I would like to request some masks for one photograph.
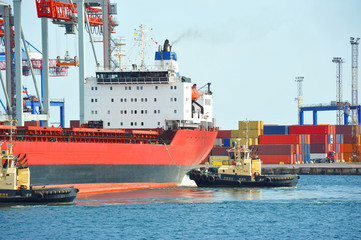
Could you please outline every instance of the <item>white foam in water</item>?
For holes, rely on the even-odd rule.
[[[197,186],[195,182],[192,180],[190,180],[188,175],[185,175],[180,185],[181,186]]]

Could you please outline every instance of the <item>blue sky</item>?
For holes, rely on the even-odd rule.
[[[351,49],[349,37],[361,37],[361,0],[305,0],[301,1],[271,0],[244,1],[240,0],[222,0],[148,1],[134,0],[132,1],[117,1],[118,9],[117,19],[119,23],[115,36],[122,36],[127,44],[125,52],[131,55],[132,50],[134,29],[143,24],[152,29],[150,36],[162,44],[167,37],[171,43],[177,40],[172,49],[177,52],[181,74],[191,78],[199,87],[211,81],[211,87],[214,94],[214,116],[220,129],[236,129],[240,120],[262,120],[267,124],[297,124],[297,104],[295,99],[297,92],[295,76],[304,76],[303,92],[304,96],[304,104],[330,103],[336,99],[336,66],[332,61],[332,57],[341,57],[345,59],[343,67],[343,92],[344,100],[351,101]],[[65,98],[66,120],[78,119],[78,70],[72,67],[67,78],[53,78],[50,85],[52,98]],[[64,29],[49,23],[50,57],[63,56],[67,49],[72,57],[77,55],[76,36],[64,36]],[[40,22],[36,15],[35,0],[25,0],[22,5],[23,9],[22,17],[24,34],[27,40],[41,49]],[[86,50],[87,61],[86,76],[94,76],[95,63],[92,57],[91,46],[87,43]],[[319,123],[335,124],[336,120],[336,112],[319,113]],[[151,45],[148,50],[149,59],[153,58],[157,46]],[[305,123],[312,124],[312,114],[308,112],[305,116]],[[98,57],[102,59],[101,45],[97,46]],[[31,79],[27,77],[23,81],[31,87]]]

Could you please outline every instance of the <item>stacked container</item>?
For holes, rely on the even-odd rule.
[[[285,135],[287,134],[278,134],[266,135],[267,134],[259,136],[259,145],[255,148],[258,149],[258,154],[260,158],[264,164],[289,164],[300,163],[308,161],[309,157],[308,151],[309,139],[309,135],[299,134]],[[264,131],[266,133],[288,133],[288,126],[265,126]]]
[[[239,144],[244,145],[248,144],[248,146],[253,145],[258,145],[258,138],[263,132],[263,121],[239,121],[239,126],[238,130],[231,130],[231,140],[230,138],[231,147],[233,147],[232,143],[235,142],[239,142]]]
[[[289,126],[289,134],[309,134],[310,140],[310,159],[306,162],[310,162],[311,159],[323,158],[327,158],[327,154],[330,152],[336,152],[336,157],[335,155],[336,160],[340,160],[339,157],[339,148],[336,149],[336,145],[334,140],[338,137],[335,133],[335,126],[326,124],[327,125],[299,125]]]
[[[335,127],[336,139],[335,137],[336,145],[336,150],[338,150],[339,158],[347,162],[352,162],[352,145],[353,141],[352,132],[352,125],[336,125]],[[358,148],[359,155],[360,154],[361,150],[360,142],[361,144],[360,133],[360,127],[361,126],[357,125],[354,127],[358,128],[355,130],[358,131],[359,135],[357,139],[355,139],[356,141],[356,147]],[[360,159],[360,155],[359,156],[359,160]]]
[[[334,152],[336,161],[352,161],[352,150],[354,141],[352,137],[352,125],[295,125],[291,126],[273,125],[267,125],[263,126],[263,121],[239,121],[239,128],[236,130],[219,130],[215,146],[212,150],[211,155],[216,156],[227,156],[226,150],[233,146],[234,141],[238,142],[245,145],[248,138],[248,145],[256,149],[260,158],[264,164],[271,163],[275,164],[282,163],[286,164],[299,163],[310,163],[312,159],[321,158],[326,158],[329,152]],[[356,145],[360,155],[361,151],[361,131],[360,126],[356,126],[359,136],[356,140]]]

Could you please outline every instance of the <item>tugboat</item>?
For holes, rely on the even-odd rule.
[[[26,153],[23,157],[13,155],[12,147],[12,143],[10,142],[7,150],[1,150],[0,157],[1,161],[0,166],[0,205],[29,204],[38,204],[63,203],[72,202],[76,197],[79,190],[74,187],[44,188],[33,189],[30,183],[30,170],[27,164]]]
[[[298,182],[299,176],[290,174],[280,175],[262,175],[261,170],[261,161],[257,156],[253,156],[252,151],[248,149],[247,145],[236,146],[233,148],[228,150],[228,155],[229,165],[224,165],[220,167],[211,167],[207,168],[203,167],[191,170],[188,174],[191,180],[194,180],[198,187],[295,187]]]

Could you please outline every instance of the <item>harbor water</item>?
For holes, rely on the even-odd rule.
[[[188,178],[184,179],[181,186],[174,188],[154,189],[92,195],[79,195],[74,203],[65,205],[25,206],[0,207],[0,215],[1,227],[0,239],[349,239],[360,239],[361,233],[361,176],[328,175],[324,176],[316,175],[302,175],[296,188],[274,188],[270,189],[250,188],[245,189],[229,188],[198,188]]]

